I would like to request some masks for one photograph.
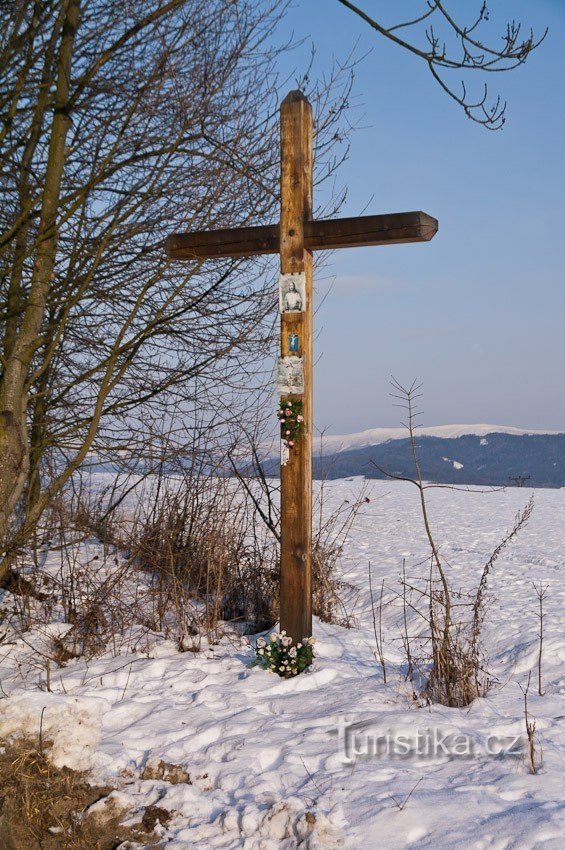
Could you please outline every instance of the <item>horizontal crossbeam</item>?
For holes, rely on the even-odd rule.
[[[313,220],[304,222],[304,247],[309,250],[331,250],[341,248],[396,244],[427,241],[431,240],[438,230],[438,221],[424,212],[413,212],[324,220]],[[167,257],[176,260],[186,260],[237,257],[280,253],[279,224],[171,235],[166,241]]]

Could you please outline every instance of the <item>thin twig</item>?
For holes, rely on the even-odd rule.
[[[383,578],[380,591],[379,614],[379,624],[377,629],[372,582],[371,567],[371,563],[369,562],[368,572],[369,578],[369,586],[374,634],[375,638],[377,655],[383,672],[383,683],[387,684],[386,665],[383,651],[382,638],[382,610],[383,602],[384,580]]]
[[[390,796],[397,806],[400,811],[403,811],[407,804],[410,798],[421,782],[423,781],[424,777],[420,777],[420,778],[413,787],[406,798],[405,798],[403,802],[399,802],[395,796],[391,795]]]

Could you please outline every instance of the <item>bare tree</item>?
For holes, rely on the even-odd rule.
[[[497,73],[514,69],[524,63],[545,38],[547,30],[537,39],[532,30],[523,36],[521,24],[513,20],[507,23],[499,39],[481,35],[490,17],[487,2],[482,2],[479,8],[466,23],[448,10],[448,3],[441,0],[420,0],[419,9],[409,18],[392,23],[386,22],[387,12],[379,3],[378,19],[349,0],[337,1],[361,18],[378,34],[422,60],[443,91],[463,109],[468,118],[492,130],[499,130],[505,123],[506,104],[498,95],[490,104],[487,83],[483,85],[482,92],[476,96],[470,95],[464,79],[457,90],[451,81],[450,72],[457,71],[468,72]]]
[[[52,498],[89,455],[138,453],[146,433],[164,428],[170,439],[176,409],[208,429],[225,425],[240,416],[263,356],[271,344],[270,313],[274,298],[267,276],[256,262],[169,265],[164,257],[163,238],[172,231],[260,223],[273,219],[278,202],[277,79],[272,35],[285,8],[283,0],[257,4],[251,0],[91,0],[21,0],[4,8],[0,31],[0,143],[2,147],[0,226],[0,540],[5,555],[25,539]],[[341,139],[339,118],[349,84],[345,73],[341,91],[329,83],[309,93],[318,107],[317,140],[320,168],[328,176],[337,165],[332,146]],[[14,524],[14,512],[25,494],[25,509]],[[0,580],[8,567],[4,556]]]

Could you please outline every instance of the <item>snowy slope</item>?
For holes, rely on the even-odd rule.
[[[527,430],[509,426],[482,424],[452,424],[417,428],[417,436],[427,436],[445,439],[454,439],[462,436],[471,435],[482,437],[495,433],[511,434],[516,436],[531,435],[559,434],[563,432],[543,430]],[[322,445],[324,453],[329,453],[368,446],[378,445],[391,440],[406,439],[408,435],[406,428],[377,428],[347,435],[323,435]],[[319,446],[315,445],[315,452],[319,454]]]
[[[522,479],[535,487],[565,487],[565,432],[545,432],[485,424],[481,425],[448,425],[417,429],[416,434],[421,471],[424,479],[438,483],[486,486],[507,486]],[[360,476],[371,478],[386,478],[384,470],[409,478],[414,475],[414,463],[407,430],[402,428],[382,428],[349,435],[326,435],[314,440],[313,476],[319,479],[329,478],[336,479]],[[267,475],[275,477],[279,476],[279,459],[276,446],[273,444],[265,450],[264,469]]]
[[[362,848],[366,850],[561,850],[565,845],[563,774],[565,755],[565,637],[563,633],[565,490],[538,490],[534,514],[528,526],[495,565],[490,584],[493,595],[485,634],[493,685],[488,696],[465,709],[450,709],[413,699],[411,684],[405,681],[400,637],[399,574],[405,557],[408,575],[423,576],[427,551],[414,489],[408,483],[371,482],[371,499],[357,521],[342,564],[346,602],[355,612],[359,628],[349,630],[316,622],[317,656],[311,672],[286,681],[249,666],[251,652],[236,637],[198,654],[182,653],[155,634],[146,646],[90,661],[74,660],[51,674],[51,694],[45,691],[44,670],[29,646],[45,646],[46,634],[35,634],[1,647],[0,734],[20,729],[36,733],[43,709],[44,736],[54,738],[60,762],[83,767],[89,762],[97,778],[121,784],[121,796],[135,811],[152,802],[175,813],[162,836],[168,850],[195,848],[242,848],[246,850],[291,850],[295,848]],[[484,562],[528,497],[524,489],[486,493],[430,490],[430,518],[455,586],[475,587]],[[343,758],[336,731],[346,723],[365,723],[373,735],[459,734],[473,743],[471,755],[402,756],[387,752],[370,757]],[[523,697],[520,687],[537,663],[537,623],[533,581],[548,584],[543,669],[544,697],[533,686],[528,705],[537,725],[537,746],[544,763],[538,776],[530,775],[523,755],[487,755],[489,736],[524,736]],[[375,645],[368,580],[369,561],[375,588],[385,579],[384,638],[388,683],[374,657]],[[189,771],[191,785],[140,778],[150,759],[163,759]],[[360,481],[326,483],[329,510],[355,497]],[[52,551],[46,563],[56,570],[60,554]],[[92,558],[96,544],[91,543],[83,558]],[[410,631],[419,631],[415,618]]]

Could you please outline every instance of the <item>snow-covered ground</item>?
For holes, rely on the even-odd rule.
[[[322,848],[473,850],[561,850],[565,845],[564,769],[565,765],[565,639],[561,624],[565,587],[565,489],[536,491],[534,513],[528,525],[494,565],[489,587],[493,593],[484,634],[493,684],[488,695],[462,710],[424,703],[406,680],[401,638],[402,608],[398,597],[403,558],[409,579],[425,577],[427,548],[413,485],[376,481],[370,484],[370,500],[358,516],[342,562],[345,601],[354,611],[358,627],[348,630],[315,621],[316,659],[310,672],[286,681],[250,665],[254,652],[235,636],[195,654],[176,652],[174,645],[155,635],[137,651],[110,652],[87,663],[79,659],[50,672],[51,693],[45,689],[45,672],[32,647],[47,645],[46,629],[0,643],[0,735],[21,730],[53,740],[57,762],[81,768],[89,766],[96,780],[120,786],[119,802],[132,807],[130,815],[153,803],[174,813],[161,838],[166,848],[245,848],[251,850]],[[431,522],[455,588],[475,588],[486,560],[531,494],[525,488],[487,493],[429,490]],[[529,773],[523,739],[513,746],[517,754],[499,753],[525,734],[523,693],[529,671],[533,671],[527,708],[536,722],[536,754],[542,763],[537,776]],[[385,579],[383,625],[388,684],[376,659],[368,571],[370,561],[375,595]],[[546,585],[543,660],[544,697],[537,694],[538,622],[534,583]],[[362,482],[356,479],[326,484],[327,511],[357,496]],[[141,778],[159,760],[184,768],[191,780],[174,785],[164,780]],[[85,559],[103,551],[93,542],[84,547]],[[49,553],[45,567],[57,568],[58,552]],[[410,633],[419,631],[418,617],[410,616]],[[394,752],[401,739],[410,742]]]

